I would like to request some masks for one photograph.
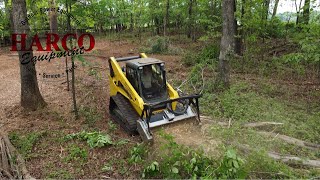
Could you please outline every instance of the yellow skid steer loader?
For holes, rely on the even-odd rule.
[[[178,121],[195,117],[200,121],[198,99],[202,96],[197,94],[189,96],[180,96],[178,92],[166,81],[166,72],[164,66],[164,62],[160,60],[152,58],[148,58],[143,52],[138,56],[120,58],[110,57],[109,62],[110,72],[109,76],[110,84],[110,100],[109,109],[112,116],[125,130],[131,134],[136,134],[138,131],[143,141],[152,141],[153,137],[150,129],[156,127]],[[120,67],[120,63],[124,63],[124,67]]]

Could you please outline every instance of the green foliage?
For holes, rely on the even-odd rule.
[[[147,45],[146,53],[163,53],[168,52],[169,48],[169,38],[165,37],[158,36],[154,37],[153,37],[149,39],[148,38]]]
[[[265,27],[266,35],[267,37],[272,38],[282,38],[284,37],[286,33],[285,28],[285,24],[281,20],[276,17],[267,22],[266,29]]]
[[[187,52],[182,59],[182,63],[187,66],[193,66],[197,64],[211,64],[216,65],[218,61],[220,50],[218,45],[214,44],[211,44],[202,49],[200,53],[197,53]]]
[[[190,179],[188,178],[196,179],[200,178],[208,179],[221,178],[225,178],[244,177],[240,175],[240,169],[243,165],[243,161],[234,153],[236,152],[228,151],[224,160],[220,163],[220,167],[218,168],[218,163],[209,157],[205,156],[203,152],[194,150],[176,143],[171,135],[163,133],[160,134],[166,141],[160,148],[160,152],[159,157],[161,157],[161,161],[154,161],[149,165],[145,167],[142,176],[144,178],[154,178],[177,179]],[[233,162],[232,166],[228,166],[229,161]]]
[[[253,179],[261,179],[259,178],[268,179],[296,179],[297,175],[291,168],[284,164],[276,161],[267,156],[265,152],[263,151],[261,152],[254,152],[252,153],[247,157],[245,166],[243,166],[243,170],[249,172],[250,172],[250,177]],[[269,172],[267,173],[260,174],[258,173],[253,173],[255,172]]]
[[[232,149],[228,149],[225,154],[223,160],[222,160],[218,169],[219,178],[226,179],[232,179],[241,178],[241,179],[246,177],[246,176],[245,172],[241,172],[240,167],[244,164],[244,160],[237,156],[236,152]],[[224,172],[220,174],[219,172]],[[240,174],[239,172],[240,170]]]
[[[86,149],[83,149],[75,145],[73,145],[68,148],[68,155],[63,159],[67,162],[74,161],[86,162],[88,158],[88,153]]]
[[[137,145],[133,147],[130,151],[130,156],[129,163],[139,163],[143,161],[143,158],[147,152],[147,151],[144,145],[142,144],[137,144]]]
[[[108,129],[110,133],[115,132],[113,131],[117,130],[117,125],[110,120],[109,120],[108,124],[109,128],[110,129]]]
[[[152,177],[159,173],[159,163],[155,161],[153,162],[143,170],[142,177],[142,178],[151,177]]]
[[[320,61],[320,48],[319,50],[320,42],[319,38],[320,34],[320,25],[318,24],[311,24],[302,26],[302,31],[297,34],[296,35],[296,42],[297,40],[300,47],[300,52],[290,54],[283,57],[284,61],[288,63],[308,63],[312,64],[319,63]]]
[[[101,120],[102,116],[101,115],[96,109],[91,107],[81,106],[79,109],[79,114],[85,118],[85,120],[86,124],[87,124],[91,127],[93,127],[97,121]]]
[[[70,174],[71,173],[65,170],[57,170],[59,171],[55,171],[48,173],[48,174],[46,178],[59,179],[74,179],[74,177]]]
[[[87,66],[91,66],[91,63],[84,58],[81,54],[74,56],[76,57],[75,60],[77,60],[81,62],[82,66],[85,66],[83,67]]]
[[[32,152],[34,145],[38,142],[39,142],[42,137],[46,136],[46,132],[35,132],[24,135],[21,135],[17,133],[14,132],[9,134],[9,138],[12,143],[18,150],[23,156],[24,158],[28,159],[32,157]]]
[[[281,122],[285,123],[281,129],[277,129],[277,132],[298,138],[303,138],[311,142],[319,143],[318,137],[320,132],[318,126],[315,126],[316,120],[319,113],[315,110],[314,112],[310,113],[309,105],[302,101],[297,104],[296,101],[291,102],[291,97],[293,92],[288,91],[288,87],[284,85],[275,86],[268,81],[262,81],[256,84],[251,84],[245,81],[241,81],[237,80],[237,82],[231,85],[229,90],[215,94],[205,91],[204,97],[200,99],[200,103],[204,109],[202,111],[215,117],[230,119],[234,125],[249,122],[257,122],[268,121]],[[274,98],[280,95],[288,98],[288,100]]]
[[[110,136],[108,134],[104,134],[100,132],[89,132],[83,131],[79,133],[76,133],[70,134],[65,137],[66,140],[74,139],[78,139],[81,140],[86,141],[90,148],[94,148],[96,147],[100,148],[106,146],[115,144],[112,140]]]

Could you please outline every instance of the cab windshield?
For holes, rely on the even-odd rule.
[[[141,84],[143,97],[147,100],[157,99],[162,98],[166,95],[166,86],[164,78],[164,75],[161,64],[154,64],[150,65],[147,65],[142,67],[141,74]]]

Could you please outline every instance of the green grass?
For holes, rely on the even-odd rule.
[[[270,151],[277,152],[283,154],[293,155],[308,159],[319,159],[319,152],[300,147],[286,143],[276,138],[266,137],[257,133],[258,129],[250,129],[241,127],[242,123],[268,121],[285,123],[281,126],[272,126],[264,127],[263,131],[274,132],[294,137],[308,142],[319,143],[320,132],[319,121],[320,113],[315,111],[311,111],[303,100],[292,97],[293,92],[289,89],[283,86],[282,88],[276,87],[272,84],[265,81],[258,83],[258,87],[250,81],[239,80],[232,84],[230,90],[219,93],[215,96],[211,94],[204,94],[205,98],[201,99],[201,103],[205,113],[209,114],[214,118],[218,118],[227,120],[231,119],[233,125],[229,130],[218,125],[212,126],[211,132],[213,137],[223,139],[226,143],[245,144],[258,151],[246,158],[248,171],[251,173],[252,178],[291,178],[293,177],[308,178],[312,177],[313,172],[306,173],[297,169],[293,169],[285,164],[275,161],[266,156],[263,152]],[[320,173],[318,170],[315,174]]]
[[[278,97],[273,97],[266,94],[272,90],[272,85],[270,85],[270,89],[262,93],[256,92],[252,87],[253,85],[248,82],[243,81],[239,81],[233,84],[231,84],[231,89],[216,95],[208,94],[204,94],[204,98],[201,99],[201,107],[204,107],[203,112],[212,116],[231,120],[233,124],[239,124],[251,122],[260,122],[265,121],[280,122],[285,124],[279,128],[274,131],[276,132],[297,138],[311,142],[320,143],[319,136],[320,138],[320,128],[317,124],[320,116],[320,112],[311,112],[307,108],[307,103],[285,100]],[[288,89],[283,89],[284,91]]]

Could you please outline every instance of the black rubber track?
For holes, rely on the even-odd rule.
[[[137,130],[137,121],[140,117],[139,116],[132,106],[130,102],[122,95],[120,94],[115,95],[117,96],[112,96],[110,99],[110,106],[114,106],[112,107],[110,107],[110,113],[113,117],[113,119],[117,121],[121,126],[123,128],[130,134],[132,135],[136,135],[138,133]]]

